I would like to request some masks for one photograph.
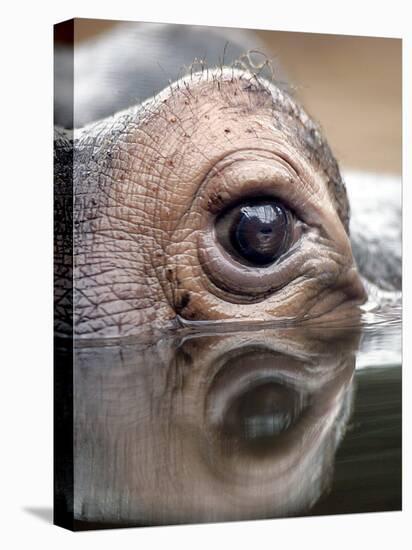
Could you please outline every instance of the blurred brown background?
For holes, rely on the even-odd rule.
[[[369,170],[401,173],[402,131],[402,52],[401,40],[390,39],[266,31],[257,33],[268,46],[272,54],[278,58],[288,75],[290,81],[297,86],[297,94],[307,109],[322,125],[333,150],[342,165]]]
[[[401,173],[402,95],[402,42],[398,39],[377,38],[270,31],[255,31],[266,46],[266,54],[280,63],[290,82],[294,85],[298,96],[311,115],[321,123],[330,144],[341,165],[346,168],[354,168],[378,172]],[[81,19],[76,21],[76,41],[82,41],[104,32],[119,22]]]

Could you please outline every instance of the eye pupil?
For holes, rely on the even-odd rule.
[[[284,251],[288,233],[288,218],[284,208],[279,204],[274,201],[267,201],[263,202],[249,203],[238,207],[238,212],[232,224],[230,234],[230,240],[235,251],[248,261],[256,265],[263,266],[273,263]]]

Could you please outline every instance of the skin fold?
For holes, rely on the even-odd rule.
[[[349,204],[337,164],[318,126],[284,89],[248,71],[220,68],[191,74],[171,85],[153,99],[98,122],[73,131],[56,130],[55,153],[55,221],[56,333],[61,336],[71,331],[79,338],[98,338],[134,336],[144,331],[175,329],[180,323],[285,321],[294,323],[345,318],[355,315],[366,294],[354,262],[349,237]],[[216,219],[231,206],[250,199],[272,198],[286,206],[293,216],[291,243],[287,251],[270,266],[252,266],[239,261],[223,247],[216,234]]]

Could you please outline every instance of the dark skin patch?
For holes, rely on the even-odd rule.
[[[190,293],[186,291],[181,296],[178,302],[175,307],[176,311],[176,313],[180,314],[181,313],[183,309],[187,307],[190,301]]]
[[[212,194],[208,201],[208,210],[213,213],[217,211],[219,211],[220,208],[223,203],[223,198],[221,194],[219,193],[214,193],[216,194]]]
[[[189,320],[195,321],[198,320],[202,320],[202,317],[198,312],[189,310],[190,311],[185,312],[185,318]]]

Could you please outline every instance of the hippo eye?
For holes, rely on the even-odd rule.
[[[239,260],[254,266],[268,266],[274,262],[288,249],[291,233],[291,212],[277,201],[268,198],[266,199],[253,200],[237,205],[226,212],[217,220],[216,227],[217,238],[225,249]]]

